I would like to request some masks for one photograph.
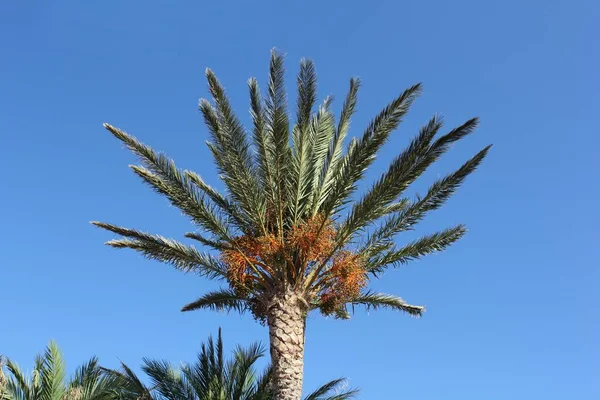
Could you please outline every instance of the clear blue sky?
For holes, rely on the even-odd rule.
[[[419,228],[422,234],[463,221],[471,228],[467,237],[448,251],[388,272],[372,286],[428,307],[422,320],[391,312],[358,312],[351,322],[328,320],[315,313],[308,322],[306,361],[306,389],[338,376],[347,376],[365,399],[591,399],[600,397],[598,230],[598,123],[600,55],[598,49],[600,7],[596,1],[479,1],[295,2],[273,1],[206,2],[198,1],[3,1],[0,7],[0,144],[3,154],[0,206],[0,279],[3,297],[0,350],[26,367],[52,337],[61,344],[71,368],[96,353],[107,366],[117,366],[118,358],[136,367],[143,356],[191,361],[202,340],[222,326],[227,346],[267,339],[267,331],[248,317],[201,312],[181,314],[179,308],[215,285],[144,259],[132,252],[113,250],[101,244],[112,236],[91,226],[89,220],[103,220],[179,238],[190,229],[189,222],[140,182],[126,166],[136,160],[100,126],[104,121],[119,126],[176,159],[181,167],[194,169],[219,188],[206,146],[207,133],[196,107],[199,96],[208,96],[203,71],[209,65],[224,83],[241,118],[249,121],[246,79],[254,75],[265,84],[270,48],[276,47],[287,53],[288,78],[291,84],[302,56],[314,58],[320,78],[320,96],[336,94],[339,107],[351,75],[364,80],[352,133],[360,134],[370,119],[387,101],[411,84],[422,81],[426,90],[368,175],[372,180],[433,113],[443,114],[449,128],[475,115],[483,120],[478,133],[456,146],[417,186],[418,191],[490,142],[496,144],[489,158],[445,208],[431,215]]]

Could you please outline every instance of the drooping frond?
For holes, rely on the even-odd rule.
[[[199,252],[195,247],[185,245],[176,241],[157,235],[153,235],[93,220],[92,224],[125,237],[121,239],[117,239],[106,242],[107,245],[117,248],[129,248],[138,251],[148,258],[168,263],[185,272],[195,272],[202,276],[206,276],[213,279],[226,278],[227,274],[226,269],[221,262],[209,254]]]
[[[365,171],[374,160],[378,151],[386,141],[392,131],[396,129],[402,118],[408,111],[411,105],[421,91],[421,85],[417,84],[407,89],[378,114],[360,138],[351,144],[334,177],[335,183],[324,200],[320,211],[329,218],[336,209],[345,203],[356,188],[356,184],[363,176]]]
[[[375,274],[381,272],[386,266],[391,265],[397,266],[422,257],[422,256],[443,250],[461,238],[466,232],[466,228],[462,225],[457,226],[429,235],[425,236],[398,249],[393,248],[374,257],[367,263],[367,270]]]
[[[135,153],[140,157],[145,167],[135,166],[131,167],[137,175],[158,192],[166,196],[171,202],[175,206],[191,218],[197,224],[223,240],[229,240],[231,233],[215,209],[211,208],[186,175],[176,167],[174,162],[163,155],[155,152],[148,146],[140,142],[132,136],[108,124],[104,124],[105,128],[109,130],[114,136],[123,142]]]
[[[388,308],[396,310],[403,311],[415,316],[421,316],[425,309],[423,306],[417,306],[409,304],[399,297],[381,293],[375,293],[369,291],[354,299],[351,303],[353,305],[364,305],[367,309],[371,309],[375,310],[381,308]]]
[[[227,289],[220,289],[220,290],[209,292],[205,294],[195,301],[186,305],[182,309],[182,311],[191,311],[201,309],[208,309],[220,311],[237,311],[241,313],[245,311],[248,307],[247,298],[242,297],[235,293],[235,291]]]

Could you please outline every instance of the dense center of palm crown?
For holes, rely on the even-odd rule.
[[[367,272],[360,254],[344,248],[336,248],[335,240],[337,232],[331,220],[324,218],[321,214],[300,222],[278,237],[273,232],[260,235],[243,235],[236,238],[231,247],[221,252],[221,258],[227,267],[227,278],[232,289],[240,296],[246,296],[258,287],[273,285],[281,287],[288,287],[302,296],[309,306],[316,304],[324,314],[330,314],[358,296],[367,282]],[[264,314],[260,306],[252,310],[258,318],[262,318]]]

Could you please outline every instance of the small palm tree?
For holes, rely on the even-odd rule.
[[[256,343],[246,348],[238,347],[234,350],[232,359],[225,361],[221,333],[220,329],[216,344],[210,336],[207,344],[203,344],[194,364],[186,364],[179,368],[175,368],[169,362],[144,359],[143,371],[150,377],[151,386],[146,386],[138,376],[126,365],[122,364],[120,371],[106,370],[107,374],[118,383],[119,388],[118,400],[274,400],[275,398],[271,389],[271,369],[269,368],[261,375],[257,374],[254,365],[264,354],[262,347]],[[341,390],[344,383],[344,379],[337,379],[326,384],[305,398],[305,400],[343,400],[353,398],[357,390]]]
[[[184,307],[184,311],[203,309],[249,311],[269,328],[274,390],[279,400],[299,400],[302,386],[305,319],[311,309],[340,318],[349,318],[348,306],[361,305],[372,308],[387,307],[420,316],[424,309],[391,295],[371,292],[367,288],[368,281],[391,266],[399,266],[433,252],[442,250],[466,234],[465,226],[459,225],[426,236],[404,245],[395,244],[394,238],[398,233],[412,229],[427,213],[440,207],[481,163],[490,147],[486,147],[452,173],[434,182],[425,195],[411,199],[405,195],[407,188],[454,144],[474,131],[478,122],[472,119],[442,135],[437,135],[442,127],[441,118],[433,117],[362,196],[355,197],[358,184],[382,147],[399,124],[421,91],[421,84],[410,87],[387,105],[372,121],[360,137],[351,139],[344,151],[344,144],[355,108],[360,81],[352,78],[337,124],[328,98],[316,108],[316,74],[313,62],[303,59],[297,79],[298,93],[295,123],[290,127],[284,84],[283,56],[274,51],[271,56],[267,98],[263,103],[256,79],[249,80],[253,126],[251,135],[247,134],[234,113],[223,88],[211,70],[205,71],[214,104],[202,98],[199,107],[212,138],[208,144],[228,193],[220,193],[195,172],[178,169],[173,161],[121,130],[105,123],[107,129],[140,157],[142,165],[132,166],[133,171],[155,190],[166,197],[197,225],[198,230],[184,235],[217,253],[202,252],[192,246],[160,236],[101,222],[92,223],[122,236],[106,243],[113,247],[134,249],[149,258],[169,263],[186,272],[193,271],[208,278],[222,280],[228,287],[208,293]]]
[[[98,360],[94,357],[77,369],[74,375],[70,380],[66,382],[65,364],[58,347],[55,342],[50,342],[44,354],[36,357],[32,374],[28,377],[22,372],[18,365],[7,359],[6,367],[10,374],[8,378],[4,378],[0,369],[0,391],[0,400],[114,400],[116,386],[114,380],[104,375],[98,364]]]

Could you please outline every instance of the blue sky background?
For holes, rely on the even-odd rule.
[[[336,94],[338,111],[351,75],[364,80],[352,133],[358,136],[374,114],[403,89],[422,80],[426,90],[367,176],[373,180],[434,112],[444,114],[448,129],[475,115],[483,120],[477,134],[461,142],[413,188],[421,192],[432,179],[446,174],[489,142],[495,145],[488,159],[445,208],[431,215],[418,229],[422,234],[463,221],[471,228],[467,236],[448,251],[388,272],[372,286],[429,308],[421,320],[391,312],[359,313],[349,322],[328,320],[315,313],[308,322],[305,388],[310,389],[337,376],[347,376],[365,399],[591,399],[600,397],[598,230],[598,137],[600,4],[595,1],[421,1],[325,2],[241,1],[237,2],[171,1],[40,1],[0,3],[0,147],[3,153],[0,205],[0,280],[3,296],[0,350],[27,368],[51,337],[60,343],[71,369],[95,353],[106,366],[116,366],[120,359],[136,367],[143,356],[191,361],[202,340],[222,326],[227,346],[267,340],[267,330],[248,317],[202,312],[180,314],[179,308],[215,285],[127,251],[113,250],[101,244],[113,236],[89,225],[90,220],[103,220],[179,238],[191,224],[136,178],[126,166],[136,160],[100,126],[105,121],[129,131],[219,187],[205,142],[208,134],[196,109],[198,98],[207,94],[203,68],[210,66],[222,80],[242,121],[249,122],[246,80],[254,75],[265,85],[270,48],[277,47],[287,54],[288,80],[292,85],[302,56],[314,58],[320,78],[319,95]]]

